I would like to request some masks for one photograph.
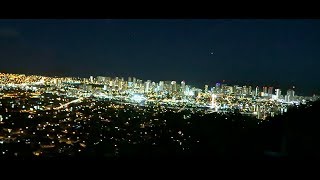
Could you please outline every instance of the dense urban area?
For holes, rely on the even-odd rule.
[[[91,76],[87,78],[61,77],[48,77],[32,75],[0,73],[0,157],[66,157],[70,156],[91,157],[105,157],[113,158],[117,157],[154,156],[185,155],[198,153],[203,154],[203,142],[209,143],[215,153],[220,155],[225,153],[233,147],[228,147],[217,139],[221,133],[229,133],[222,141],[236,141],[249,144],[256,139],[245,138],[249,141],[244,142],[240,139],[249,136],[249,131],[262,131],[271,118],[276,118],[286,113],[289,109],[304,106],[319,99],[316,95],[308,97],[295,94],[295,86],[285,91],[278,88],[243,85],[230,85],[222,82],[198,88],[189,85],[184,81],[164,81],[154,82],[150,80],[145,81],[132,77],[124,78],[115,77]],[[216,132],[216,140],[208,139],[205,133]],[[229,125],[231,129],[224,129],[219,127]],[[252,138],[260,138],[259,132],[254,132],[258,135]],[[242,153],[247,152],[243,149]]]

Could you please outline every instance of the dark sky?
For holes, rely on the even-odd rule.
[[[27,73],[49,75],[87,76],[91,75],[120,76],[134,76],[146,80],[184,80],[189,84],[201,86],[207,82],[210,86],[219,81],[226,80],[227,83],[261,85],[271,85],[285,88],[295,84],[297,92],[309,94],[320,91],[320,20],[200,20],[194,19],[192,20],[0,20],[0,72]]]

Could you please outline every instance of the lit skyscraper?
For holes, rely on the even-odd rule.
[[[190,88],[187,84],[184,92],[185,95],[190,95]]]
[[[133,84],[135,85],[136,83],[136,78],[134,76],[132,79]]]
[[[252,95],[252,87],[250,85],[248,88],[248,95]]]
[[[159,81],[159,86],[158,90],[160,91],[164,91],[164,82],[163,81]]]
[[[216,95],[214,94],[212,94],[211,99],[211,108],[215,111],[217,111],[216,99]]]
[[[172,92],[176,92],[177,90],[176,81],[171,81],[171,86]]]
[[[205,85],[204,88],[204,92],[208,92],[208,85]]]
[[[268,93],[269,95],[273,94],[273,87],[269,87],[268,89]]]
[[[260,91],[259,90],[259,86],[256,86],[255,91],[255,96],[259,96]]]
[[[281,90],[279,89],[275,89],[276,94],[276,98],[279,99],[280,99],[281,95]]]
[[[181,81],[181,92],[183,92],[184,94],[185,90],[185,81]]]
[[[263,87],[263,93],[266,94],[268,93],[268,87]]]
[[[90,81],[92,84],[94,80],[93,76],[90,76]]]
[[[248,88],[245,86],[243,86],[242,89],[242,94],[246,94],[247,96],[248,92]]]
[[[145,82],[145,93],[148,93],[150,89],[151,81],[152,80],[149,80]]]
[[[221,84],[220,83],[216,83],[215,88],[216,92],[219,93],[221,92]]]
[[[290,88],[287,92],[287,96],[288,95],[292,97],[296,96],[295,95],[295,91],[291,89]]]
[[[294,90],[290,89],[286,91],[288,92],[287,93],[286,97],[287,97],[286,101],[289,102],[293,101],[294,100],[295,92]]]

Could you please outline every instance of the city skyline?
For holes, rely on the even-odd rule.
[[[117,79],[115,78],[129,82],[131,81],[132,83],[132,78],[139,80],[143,82],[148,82],[148,81],[157,83],[158,84],[162,82],[169,82],[169,81],[183,84],[182,83],[186,84],[186,82],[192,87],[206,91],[205,89],[214,87],[218,84],[222,84],[230,86],[237,86],[241,87],[243,86],[247,86],[251,88],[259,88],[263,93],[264,89],[262,88],[267,88],[266,92],[269,94],[277,93],[276,92],[277,89],[288,90],[292,90],[297,91],[296,86],[293,85],[291,86],[286,87],[282,85],[278,85],[274,86],[273,84],[253,84],[255,83],[249,84],[233,84],[225,81],[225,80],[214,82],[216,83],[211,84],[197,83],[193,83],[189,81],[183,80],[168,79],[164,79],[157,81],[155,81],[151,79],[143,79],[138,77],[130,76],[122,77],[124,76],[106,76],[102,75],[96,76],[83,77],[77,76],[65,76],[59,75],[61,76],[47,75],[49,76],[39,74],[27,73],[14,73],[0,72],[0,75],[3,74],[21,75],[32,76],[46,77],[55,78],[60,78],[64,79],[69,78],[85,80],[89,80],[89,82],[95,80],[96,82],[98,78],[106,78]],[[316,93],[309,94],[302,92],[298,90],[299,94],[300,95],[307,96],[320,95]],[[196,86],[200,84],[205,84],[201,86]],[[271,87],[271,92],[270,90]],[[268,92],[270,91],[271,93]]]
[[[0,64],[0,72],[15,73],[29,73],[45,75],[77,76],[84,77],[101,75],[106,76],[134,76],[157,81],[164,79],[174,79],[178,81],[184,80],[202,88],[205,84],[212,84],[224,80],[229,84],[253,84],[290,87],[295,85],[300,94],[318,94],[320,87],[320,73],[317,69],[320,65],[318,60],[320,56],[319,42],[320,20],[312,20],[203,20],[199,19],[187,20],[127,20],[123,19],[99,20],[82,20],[0,20],[0,44],[1,50],[0,57],[4,63]]]

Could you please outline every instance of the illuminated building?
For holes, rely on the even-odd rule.
[[[94,80],[93,76],[90,76],[90,81],[92,84]]]
[[[190,89],[189,85],[186,85],[186,87],[184,93],[185,95],[189,95],[190,94],[189,91],[190,93]]]
[[[261,109],[259,105],[257,105],[256,111],[257,115],[257,118],[260,119],[262,118],[262,114]]]
[[[163,81],[159,81],[158,90],[160,91],[164,91],[164,82]]]
[[[269,87],[268,89],[268,93],[269,95],[273,94],[273,87]]]
[[[185,85],[186,87],[185,82],[186,81],[181,81],[181,92],[185,92],[185,87],[186,89]]]
[[[172,92],[176,92],[177,90],[177,88],[176,81],[171,81],[171,90]]]
[[[205,85],[204,87],[204,91],[205,93],[208,92],[208,85]]]
[[[132,101],[140,103],[146,100],[146,99],[143,95],[139,94],[134,94],[131,98]]]
[[[221,84],[220,83],[216,83],[215,88],[216,92],[219,93],[221,92]]]
[[[252,87],[250,85],[248,88],[248,95],[252,95]]]
[[[132,78],[130,77],[128,77],[128,82],[132,82]]]
[[[136,83],[136,78],[134,76],[132,79],[133,85],[137,84]]]
[[[118,89],[121,90],[123,89],[123,86],[124,82],[122,81],[121,80],[118,84]]]
[[[139,88],[143,87],[143,81],[139,79],[137,79],[137,87],[141,87]]]
[[[231,86],[227,86],[228,90],[227,89],[228,93],[233,93],[233,87]]]
[[[211,108],[215,111],[217,111],[216,99],[216,95],[214,94],[212,94],[211,97]]]
[[[279,89],[275,89],[276,94],[276,98],[279,99],[280,99],[281,95],[281,90]]]
[[[98,83],[102,83],[106,82],[106,77],[98,76],[97,75],[97,79],[96,77]]]
[[[243,94],[247,95],[248,93],[248,88],[245,86],[243,86],[242,90],[242,94]]]
[[[286,101],[289,102],[293,101],[294,100],[295,92],[294,90],[290,89],[288,91],[287,89]]]
[[[147,80],[149,81],[146,81],[144,87],[145,85],[145,93],[148,93],[150,89],[151,80]]]
[[[233,86],[232,89],[232,93],[236,93],[237,89],[237,86]]]
[[[264,85],[263,89],[263,93],[266,94],[268,93],[268,87],[265,87]]]
[[[259,92],[259,88],[260,87],[256,86],[255,91],[255,96],[259,96],[260,90]]]
[[[295,91],[291,89],[290,89],[288,90],[287,91],[287,95],[291,96],[292,97],[296,96],[295,95]]]

